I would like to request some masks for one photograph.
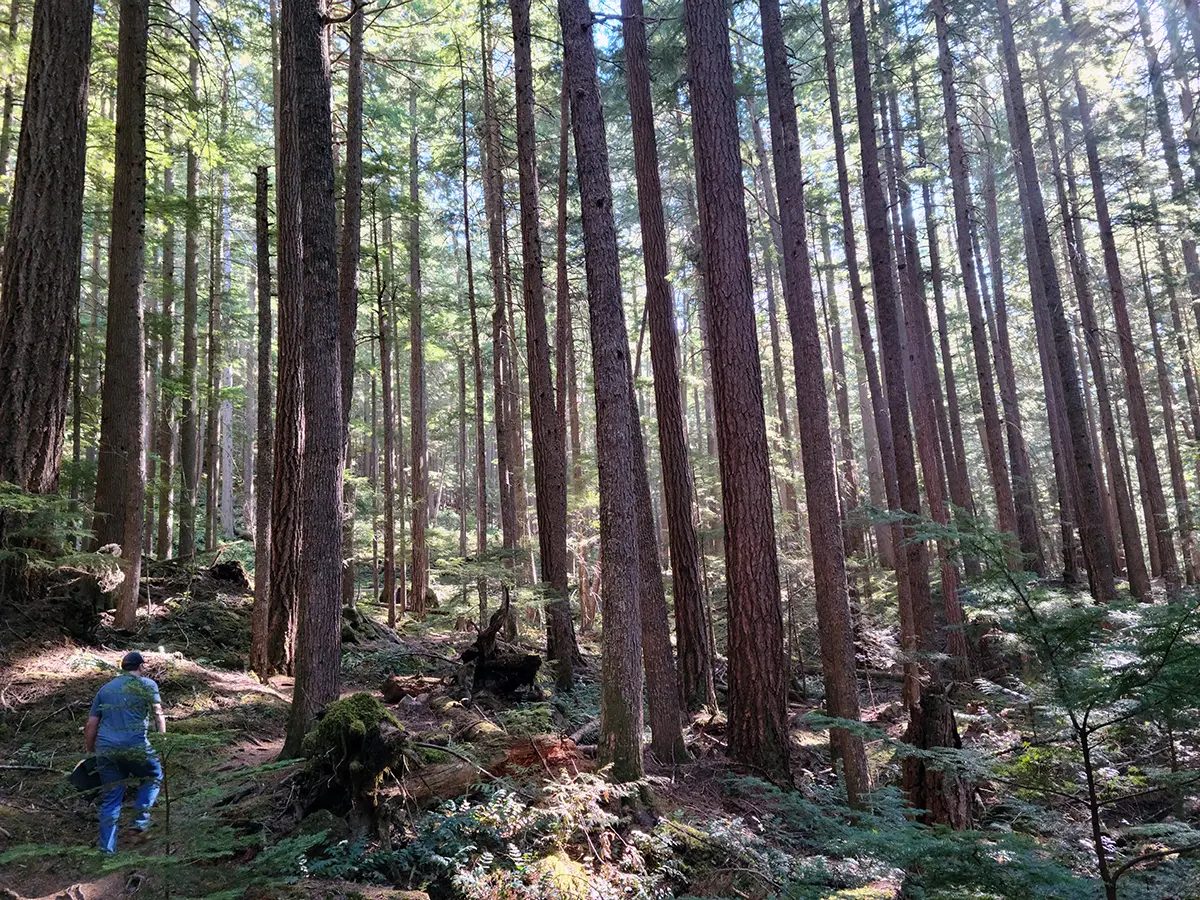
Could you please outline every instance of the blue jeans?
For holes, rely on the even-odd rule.
[[[102,782],[99,822],[99,850],[112,854],[116,849],[116,830],[127,785],[137,784],[135,805],[137,815],[133,827],[144,831],[149,825],[149,812],[159,793],[163,776],[162,767],[156,754],[147,747],[101,748],[97,754],[97,763]]]

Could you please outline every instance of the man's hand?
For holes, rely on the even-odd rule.
[[[84,732],[84,738],[85,752],[90,753],[94,753],[100,720],[99,715],[91,715],[86,722]]]
[[[160,733],[166,733],[167,728],[165,715],[160,704],[154,704],[154,712],[157,730]]]

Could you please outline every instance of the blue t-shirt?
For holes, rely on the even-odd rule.
[[[157,684],[150,678],[129,673],[124,673],[102,686],[91,705],[90,715],[99,716],[100,721],[96,744],[98,749],[149,747],[148,733],[149,721],[155,705],[161,702]]]

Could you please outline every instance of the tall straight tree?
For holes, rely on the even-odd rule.
[[[272,386],[271,378],[272,348],[272,322],[268,168],[264,165],[256,169],[256,246],[258,357],[257,411],[257,446],[254,474],[256,504],[254,605],[252,613],[251,666],[264,679],[272,673],[268,649],[268,633],[271,596],[271,515],[273,451]]]
[[[805,203],[795,99],[778,0],[759,0],[774,166],[778,193],[784,273],[783,286],[793,350],[793,366],[797,396],[797,421],[800,434],[826,704],[829,716],[856,721],[860,716],[855,667],[853,624],[850,609],[837,481],[808,248]],[[836,728],[831,731],[832,750],[841,767],[849,800],[853,805],[869,790],[869,778],[861,736]]]
[[[162,244],[162,265],[160,394],[157,429],[154,435],[155,449],[161,468],[158,479],[158,516],[156,532],[156,556],[164,560],[171,555],[171,505],[174,468],[175,425],[174,420],[174,379],[175,258],[176,230],[174,216],[167,212]],[[163,169],[163,195],[169,204],[174,198],[174,160]],[[166,139],[169,147],[171,130],[169,122],[166,127]]]
[[[1022,525],[1018,520],[992,373],[993,369],[988,350],[988,334],[983,315],[972,243],[970,179],[969,166],[960,126],[953,60],[949,45],[949,30],[944,0],[931,0],[938,41],[938,63],[947,139],[955,222],[956,246],[970,324],[972,348],[984,422],[985,446],[997,509],[997,525],[1002,532],[1018,534],[1020,547],[1035,571],[1041,566],[1039,544],[1027,521]]]
[[[291,68],[296,120],[305,124],[305,138],[299,146],[300,216],[303,258],[304,346],[304,432],[302,516],[305,563],[299,608],[295,689],[283,752],[284,757],[295,756],[319,709],[338,697],[340,686],[341,615],[340,610],[342,475],[342,427],[338,299],[330,79],[327,61],[322,0],[283,0],[285,27],[292,26],[292,53],[283,53],[282,70]],[[284,141],[299,137],[285,132]]]
[[[622,305],[618,252],[604,118],[596,70],[596,54],[592,36],[593,16],[586,0],[559,0],[558,8],[571,101],[573,132],[582,215],[596,409],[596,444],[600,494],[599,502],[602,604],[605,621],[622,625],[603,630],[601,688],[601,758],[612,765],[613,777],[619,781],[634,781],[642,778],[643,680],[640,628],[629,626],[640,621],[638,558],[639,554],[633,453],[636,410],[632,402],[629,344]]]
[[[199,424],[197,369],[197,332],[199,273],[199,156],[197,146],[198,135],[191,134],[188,141],[186,164],[186,179],[184,288],[180,456],[181,484],[179,511],[179,533],[178,556],[185,560],[193,558],[196,551],[196,513],[198,482]],[[200,91],[199,55],[200,51],[199,0],[189,0],[189,81],[188,102],[190,111],[198,112]]]
[[[712,670],[705,627],[705,604],[700,552],[692,510],[694,487],[683,408],[676,317],[669,279],[669,264],[656,135],[654,126],[648,51],[642,0],[622,0],[627,92],[631,111],[643,263],[646,280],[646,302],[663,482],[664,512],[667,520],[680,677],[685,704],[693,708],[715,704]]]
[[[870,402],[870,411],[863,410],[864,430],[868,435],[874,433],[878,444],[885,494],[890,508],[899,504],[896,488],[894,454],[887,403],[875,350],[859,265],[844,132],[841,117],[833,28],[828,0],[821,0],[823,51],[837,170],[839,202],[842,222],[842,240],[856,333],[863,357]],[[893,529],[883,527],[876,530],[882,558],[894,565]]]
[[[149,0],[121,0],[117,69],[117,118],[110,247],[108,313],[96,491],[96,546],[117,543],[121,548],[120,568],[125,576],[118,590],[115,625],[126,629],[134,627],[139,592],[145,488],[145,360],[143,286],[145,262],[146,138],[146,91]]]
[[[280,16],[278,97],[276,115],[279,136],[276,148],[277,267],[278,283],[278,347],[271,519],[271,591],[268,618],[268,665],[271,672],[294,672],[294,655],[302,574],[301,558],[302,536],[303,449],[305,437],[303,371],[304,314],[301,218],[301,171],[294,69],[289,59],[293,52],[293,19],[287,14]]]
[[[93,12],[91,0],[38,0],[34,9],[24,103],[9,221],[12,229],[4,249],[0,314],[0,435],[0,479],[38,494],[57,488],[64,442],[71,352],[77,340],[89,74]]]
[[[383,473],[384,538],[383,595],[387,610],[389,627],[395,627],[397,621],[395,539],[395,470],[396,461],[392,364],[392,324],[394,287],[389,280],[381,281],[377,303],[378,335],[381,371],[384,428]],[[378,245],[376,244],[377,266],[378,262]]]
[[[1120,358],[1125,379],[1128,409],[1133,431],[1135,454],[1141,476],[1141,485],[1153,519],[1147,523],[1147,529],[1156,532],[1163,578],[1169,593],[1175,594],[1182,584],[1149,417],[1139,360],[1139,349],[1135,346],[1119,255],[1100,162],[1099,143],[1093,126],[1090,98],[1076,70],[1074,76],[1077,107],[1087,160],[1096,216],[1116,328]],[[1064,20],[1073,36],[1075,31],[1069,3],[1064,1],[1062,8]]]
[[[725,5],[719,0],[691,0],[684,7],[695,166],[706,295],[719,458],[729,604],[729,751],[733,758],[784,780],[790,779],[786,700],[787,680],[761,367],[759,363],[734,83]]]
[[[517,152],[522,250],[522,279],[535,482],[535,493],[542,578],[551,589],[547,626],[548,656],[556,662],[556,683],[558,690],[570,690],[573,684],[573,663],[576,650],[568,594],[568,563],[566,543],[566,437],[556,409],[544,295],[544,279],[539,208],[534,86],[531,50],[530,0],[514,0],[510,4],[514,44],[514,71],[516,96]]]
[[[491,44],[487,24],[488,0],[481,0],[482,91],[483,121],[483,187],[488,230],[489,267],[493,301],[492,330],[493,356],[493,406],[497,439],[496,449],[502,546],[508,556],[508,565],[516,572],[515,556],[519,542],[518,516],[515,465],[520,426],[510,415],[510,335],[505,311],[504,190],[499,120],[495,107],[495,95]]]
[[[878,323],[879,339],[886,382],[897,482],[897,511],[920,516],[921,510],[906,389],[899,300],[893,269],[892,247],[879,156],[869,44],[862,0],[850,0],[849,11],[856,109],[861,157],[863,202]],[[924,545],[907,526],[896,549],[902,633],[907,632],[907,648],[927,653],[940,649],[931,607],[927,552]],[[953,713],[936,663],[924,666],[925,684],[918,685],[910,678],[906,692],[910,719],[905,739],[921,748],[958,745],[958,737]],[[933,821],[963,827],[970,823],[969,793],[958,777],[929,767],[918,757],[906,762],[904,783],[911,801]]]
[[[1002,55],[1011,93],[1013,114],[1010,127],[1021,163],[1020,176],[1025,184],[1033,238],[1050,321],[1052,342],[1062,384],[1065,412],[1078,485],[1076,499],[1080,532],[1088,565],[1092,593],[1099,601],[1106,602],[1115,596],[1113,553],[1102,525],[1103,514],[1098,477],[1082,395],[1071,330],[1064,311],[1061,285],[1052,254],[1052,246],[1040,184],[1036,176],[1036,165],[1029,125],[1029,119],[1008,0],[997,0]]]
[[[474,471],[475,493],[475,551],[477,559],[481,560],[487,551],[487,450],[485,428],[485,389],[473,261],[468,179],[467,116],[467,85],[465,68],[459,47],[461,111],[462,174],[462,204],[465,245],[465,259],[471,334],[471,350],[474,399],[474,448],[475,454]],[[481,574],[477,581],[477,597],[480,623],[487,621],[487,578]]]
[[[426,608],[426,596],[429,586],[429,554],[426,537],[429,512],[429,503],[425,353],[421,274],[420,211],[416,87],[410,89],[408,108],[410,123],[409,148],[409,220],[408,225],[410,374],[409,389],[411,441],[412,589],[411,603],[414,614],[423,618]]]

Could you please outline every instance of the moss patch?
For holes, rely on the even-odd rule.
[[[361,744],[370,729],[387,722],[395,725],[399,724],[389,710],[374,696],[360,692],[330,703],[317,725],[305,736],[302,746],[304,756],[310,759],[319,758],[331,753],[342,754]]]

